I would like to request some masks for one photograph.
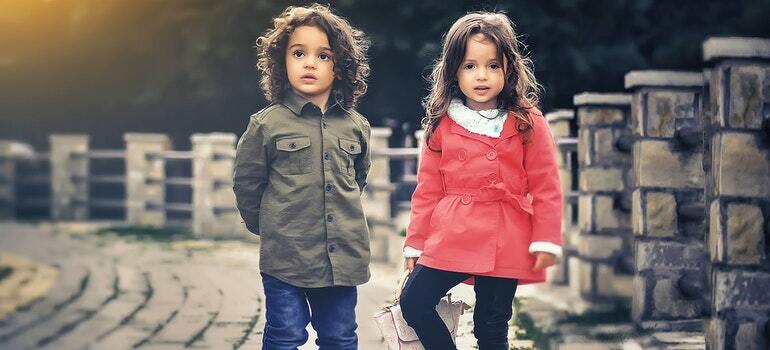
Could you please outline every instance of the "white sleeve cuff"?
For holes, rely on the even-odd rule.
[[[403,251],[404,257],[407,258],[416,258],[421,256],[422,252],[423,251],[407,246],[406,246]]]
[[[540,252],[544,252],[552,254],[557,257],[561,257],[562,253],[562,247],[556,244],[550,242],[544,241],[535,241],[530,244],[529,249],[529,253]]]

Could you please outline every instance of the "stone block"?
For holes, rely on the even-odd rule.
[[[580,167],[591,165],[591,161],[593,158],[591,154],[592,146],[591,147],[592,138],[592,134],[590,129],[586,128],[582,128],[578,130],[578,146],[577,144],[578,162]]]
[[[646,281],[647,281],[646,277],[637,274],[633,276],[633,288],[631,316],[636,323],[643,322],[649,313],[647,310],[647,293],[646,289],[647,285]]]
[[[653,317],[660,318],[672,318],[676,319],[681,318],[691,318],[699,316],[698,306],[695,302],[683,299],[676,286],[675,280],[667,279],[663,279],[657,281],[653,290],[653,298],[654,302]]]
[[[605,164],[619,162],[630,161],[631,157],[627,154],[620,151],[615,145],[616,140],[621,136],[622,132],[619,128],[599,128],[593,134],[594,140],[593,145],[593,149],[597,162]]]
[[[625,120],[624,110],[620,108],[606,107],[578,107],[578,118],[580,125],[600,125],[623,124]]]
[[[735,348],[743,350],[757,350],[768,349],[760,343],[767,343],[760,340],[759,334],[761,334],[763,327],[755,323],[741,323],[738,327],[735,338]]]
[[[764,67],[755,65],[749,66],[741,66],[735,65],[730,68],[729,75],[729,86],[728,123],[730,127],[736,128],[759,129],[763,120],[762,111],[763,102],[770,102],[770,99],[763,98],[762,88],[768,84],[767,80],[770,80],[770,67]]]
[[[607,259],[615,256],[621,252],[623,243],[622,237],[600,235],[582,234],[578,243],[578,253],[581,257],[585,257],[591,259]]]
[[[760,208],[754,205],[730,203],[727,207],[727,258],[730,263],[736,265],[742,265],[759,264],[764,255],[764,244],[763,235],[764,219]]]
[[[595,264],[589,261],[579,260],[578,265],[577,263],[578,269],[578,280],[577,278],[578,286],[578,290],[580,295],[587,296],[592,296],[595,289],[593,285],[593,278],[592,276],[594,272]]]
[[[754,135],[743,133],[726,132],[715,136],[712,141],[712,166],[715,185],[715,194],[726,196],[739,196],[757,198],[770,198],[770,151],[765,147],[760,147],[759,142]]]
[[[646,131],[645,136],[654,137],[673,137],[675,132],[675,118],[695,118],[695,94],[691,92],[665,91],[653,91],[648,93],[647,102],[648,119],[646,122]]]
[[[599,230],[617,228],[629,228],[629,214],[614,209],[614,197],[597,195],[595,201],[595,221],[596,229]]]
[[[710,204],[709,211],[709,230],[708,234],[709,252],[711,261],[716,262],[721,262],[724,258],[724,254],[723,233],[721,215],[721,206],[719,200],[715,200]]]
[[[715,310],[721,312],[728,310],[733,310],[737,312],[758,313],[765,313],[770,312],[770,281],[770,273],[757,271],[731,270],[729,271],[717,271],[714,273],[713,292],[714,294],[713,299]]]
[[[706,323],[706,330],[705,334],[706,342],[710,347],[712,349],[726,349],[726,335],[727,331],[725,322],[717,318],[710,318]]]
[[[624,187],[623,174],[622,170],[618,168],[585,168],[580,170],[580,191],[622,191]]]
[[[88,200],[89,196],[89,188],[87,178],[89,174],[89,160],[88,156],[89,146],[89,137],[85,135],[51,135],[49,139],[50,145],[51,191],[51,215],[54,220],[86,220],[89,214]]]
[[[664,271],[699,270],[703,268],[707,257],[703,246],[697,244],[655,240],[657,241],[636,241],[635,258],[636,272],[642,272],[646,270]]]
[[[593,196],[589,195],[585,195],[581,194],[578,199],[578,226],[582,232],[587,232],[593,230]]]
[[[644,223],[644,217],[645,215],[642,208],[642,200],[641,198],[642,194],[641,190],[637,189],[632,192],[632,230],[634,235],[643,235]]]
[[[647,235],[657,237],[673,237],[677,230],[676,200],[673,194],[661,192],[648,192],[646,195],[646,213],[645,218],[647,229]]]
[[[635,185],[641,187],[686,188],[702,189],[704,182],[704,175],[702,165],[702,153],[696,152],[692,153],[688,152],[684,153],[673,150],[669,142],[658,140],[640,140],[635,143],[634,152]]]
[[[568,279],[570,290],[576,295],[580,293],[580,266],[581,260],[576,256],[571,256],[567,258],[568,270]]]

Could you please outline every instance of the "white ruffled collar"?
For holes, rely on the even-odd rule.
[[[470,132],[495,138],[499,137],[501,133],[508,114],[498,109],[494,109],[477,111],[472,110],[463,104],[460,99],[452,99],[448,108],[448,114],[450,118]]]

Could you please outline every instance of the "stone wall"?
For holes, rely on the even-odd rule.
[[[88,184],[89,162],[88,154],[89,146],[89,137],[85,135],[50,135],[51,197],[51,217],[55,220],[86,220],[89,215],[89,188]]]
[[[702,318],[707,315],[710,291],[707,287],[707,274],[703,227],[704,211],[702,158],[699,113],[703,82],[702,72],[635,71],[626,74],[625,87],[633,91],[632,114],[634,174],[634,189],[632,201],[632,223],[635,240],[635,272],[632,316],[637,326],[645,329],[668,330],[702,330]]]
[[[577,254],[577,238],[578,230],[573,213],[577,202],[570,199],[573,191],[573,171],[578,167],[575,163],[576,140],[573,136],[572,127],[574,120],[574,110],[558,110],[546,114],[551,131],[559,148],[559,153],[557,158],[560,174],[560,179],[564,196],[564,202],[562,224],[563,255],[557,265],[548,269],[548,282],[556,284],[569,284],[569,276],[568,261]]]
[[[770,115],[770,40],[745,38],[717,38],[705,41],[703,45],[704,60],[708,66],[708,109],[705,120],[706,155],[703,160],[707,175],[705,186],[707,211],[709,256],[712,266],[710,279],[713,296],[706,337],[708,347],[712,349],[766,349],[770,347]]]
[[[630,195],[632,174],[629,124],[631,99],[629,95],[615,94],[583,93],[573,97],[578,119],[579,207],[578,221],[580,233],[576,239],[578,254],[569,261],[570,285],[575,287],[581,296],[590,300],[603,299],[630,299],[632,295],[633,262],[631,258],[632,240],[630,221]]]

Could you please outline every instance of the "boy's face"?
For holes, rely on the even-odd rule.
[[[319,105],[324,105],[330,93],[334,79],[333,62],[333,54],[326,34],[320,29],[314,26],[300,26],[295,29],[289,38],[286,51],[286,67],[289,83],[296,92]]]
[[[466,97],[466,105],[470,108],[476,110],[484,110],[497,108],[497,97],[504,87],[505,81],[503,69],[504,62],[500,62],[496,45],[483,34],[477,33],[468,38],[465,55],[457,71],[458,84],[462,92]]]

